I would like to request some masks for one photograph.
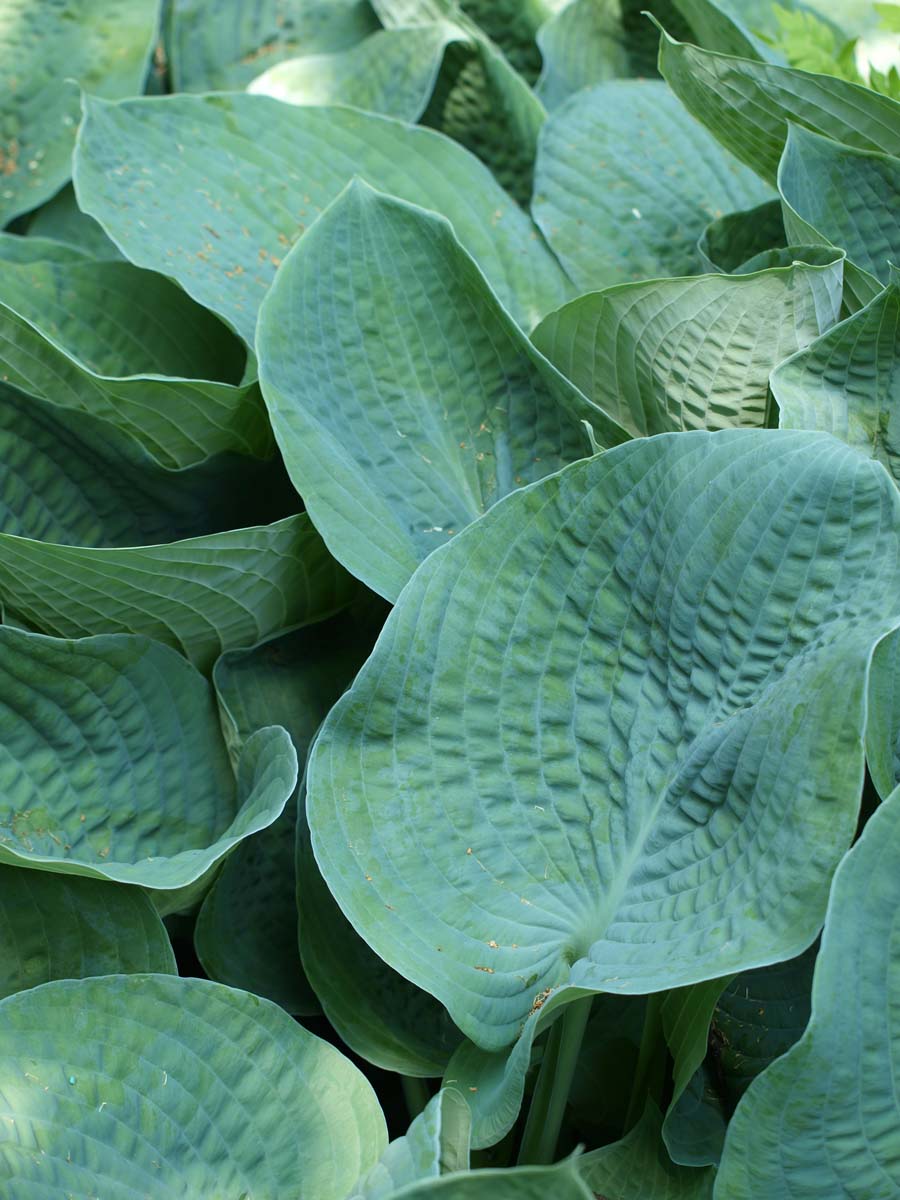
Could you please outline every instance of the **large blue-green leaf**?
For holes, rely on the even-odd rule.
[[[0,998],[58,979],[144,972],[176,973],[175,960],[166,930],[150,899],[139,889],[98,880],[0,865]]]
[[[729,1127],[716,1187],[719,1200],[796,1200],[826,1197],[889,1197],[900,1193],[900,1160],[896,1149],[900,1107],[895,1068],[900,1052],[900,964],[897,954],[897,921],[900,910],[900,794],[898,790],[877,810],[835,875],[821,946],[814,973],[811,1020],[802,1040],[751,1083]]]
[[[343,911],[387,962],[441,999],[460,1028],[486,1050],[510,1044],[546,989],[580,988],[636,994],[689,984],[792,956],[812,942],[822,921],[831,874],[853,837],[862,782],[866,676],[873,645],[900,623],[900,496],[882,469],[826,434],[739,430],[668,435],[626,443],[512,495],[422,564],[399,599],[367,664],[325,722],[309,767],[308,813],[317,860]]]
[[[220,982],[249,989],[299,1014],[319,1011],[319,1004],[303,973],[298,950],[295,857],[297,806],[293,796],[282,815],[268,828],[242,844],[231,854],[204,902],[196,923],[195,946],[206,973]],[[319,724],[369,652],[383,614],[379,606],[368,605],[269,640],[252,649],[228,652],[217,661],[213,677],[231,755],[238,761],[244,744],[261,727],[277,724],[287,728],[302,764]]]
[[[462,35],[450,22],[436,22],[420,27],[379,30],[351,48],[328,54],[308,54],[279,63],[254,79],[247,89],[250,93],[267,95],[289,103],[313,105],[343,104],[413,122],[419,119],[430,99],[447,45]]]
[[[710,271],[720,271],[726,273],[743,272],[745,264],[762,253],[785,247],[787,239],[785,233],[780,199],[774,199],[750,209],[727,214],[709,223],[698,241],[698,252],[705,268]]]
[[[835,78],[709,51],[678,41],[663,33],[660,42],[659,70],[690,113],[703,123],[725,148],[773,184],[788,132],[789,121],[827,137],[860,149],[900,156],[900,103],[867,88]]]
[[[812,132],[799,125],[791,124],[778,172],[778,184],[783,204],[783,221],[789,241],[809,241],[811,229],[821,235],[818,239],[843,248],[860,274],[871,278],[853,278],[854,290],[862,303],[868,303],[889,280],[890,264],[900,259],[900,159],[877,152],[851,148]]]
[[[419,562],[507,493],[584,455],[589,446],[580,420],[589,418],[602,445],[626,439],[626,433],[595,408],[538,353],[502,307],[444,219],[378,193],[357,181],[341,196],[291,252],[261,310],[257,346],[261,382],[275,434],[294,484],[330,550],[352,573],[393,601]]]
[[[783,360],[833,326],[841,310],[843,253],[824,249],[788,266],[749,274],[715,275],[627,284],[579,297],[546,318],[531,335],[538,348],[586,395],[630,433],[637,436],[695,428],[708,429],[764,425],[767,411],[769,373]]]
[[[595,1195],[588,1186],[579,1168],[579,1159],[573,1158],[549,1167],[518,1167],[510,1169],[481,1170],[449,1175],[412,1184],[396,1194],[396,1200],[549,1200],[595,1200]]]
[[[895,270],[888,286],[865,307],[782,364],[771,374],[770,387],[779,409],[779,423],[784,428],[828,431],[883,464],[900,485],[900,272]]]
[[[688,275],[700,268],[695,243],[709,221],[724,212],[753,205],[767,198],[769,190],[747,169],[727,155],[710,135],[692,118],[662,82],[650,80],[617,80],[578,92],[552,114],[540,136],[532,209],[535,219],[565,268],[581,291],[649,277]]]
[[[357,1177],[377,1161],[387,1141],[384,1119],[373,1091],[361,1073],[333,1047],[310,1034],[269,1001],[206,981],[151,974],[50,983],[2,1002],[0,1018],[0,1184],[10,1196],[67,1195],[102,1196],[104,1200],[172,1200],[172,1196],[265,1200],[344,1200]]]
[[[351,46],[379,27],[367,0],[172,0],[168,7],[167,44],[173,91],[241,90],[268,67],[299,54],[331,53]]]
[[[253,384],[239,386],[245,358],[243,347],[223,325],[165,278],[121,262],[61,261],[57,252],[53,258],[6,267],[0,280],[0,370],[6,382],[65,407],[99,416],[135,438],[162,464],[179,469],[226,450],[266,458],[274,449],[258,387]]]
[[[193,298],[226,318],[251,343],[254,337],[257,310],[286,251],[356,174],[376,187],[445,215],[508,309],[528,328],[565,298],[569,286],[559,266],[536,235],[534,227],[476,158],[438,133],[348,109],[285,105],[266,96],[215,95],[137,99],[113,105],[88,98],[76,153],[75,179],[80,205],[95,217],[134,263],[173,276]]]
[[[582,88],[631,74],[620,12],[617,4],[592,0],[572,0],[538,30],[536,40],[542,56],[542,70],[535,89],[542,102],[551,110],[559,106],[568,96]]]
[[[121,254],[97,223],[79,209],[72,184],[68,184],[32,214],[26,232],[29,240],[40,239],[53,239],[78,250],[80,256],[105,261],[121,259]]]
[[[140,91],[158,22],[159,0],[53,0],[36,4],[29,0],[4,0],[0,21],[0,227],[51,197],[69,179],[73,142],[79,120],[79,85],[99,95],[116,97]]]
[[[171,891],[195,882],[241,840],[271,824],[282,811],[297,781],[297,759],[288,735],[278,726],[260,730],[245,746],[235,783],[221,734],[211,686],[174,651],[147,638],[110,635],[70,642],[42,636],[0,626],[0,706],[3,714],[4,742],[0,759],[0,861]]]
[[[470,1113],[463,1098],[456,1090],[444,1088],[430,1100],[423,1111],[412,1123],[407,1133],[391,1142],[379,1161],[353,1189],[348,1200],[391,1200],[398,1192],[403,1195],[407,1186],[466,1170],[469,1165]]]
[[[313,620],[322,619],[343,608],[358,592],[358,584],[333,560],[305,513],[265,526],[257,526],[156,545],[116,548],[56,544],[0,533],[0,597],[9,612],[42,631],[70,638],[105,632],[144,633],[181,650],[200,670],[209,670],[218,656],[227,650],[254,645],[270,634]]]
[[[586,1153],[580,1161],[581,1173],[596,1195],[610,1196],[610,1200],[711,1200],[713,1193],[714,1171],[694,1169],[674,1164],[668,1156],[661,1135],[662,1115],[651,1100],[638,1123],[620,1142]]]

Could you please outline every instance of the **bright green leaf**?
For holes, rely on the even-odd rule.
[[[343,1200],[358,1175],[377,1160],[387,1141],[384,1120],[371,1087],[358,1070],[333,1047],[310,1034],[274,1005],[251,995],[202,980],[139,975],[53,983],[5,1000],[0,1008],[0,1092],[6,1119],[0,1125],[0,1176],[13,1195],[52,1191],[118,1200],[138,1194],[151,1200],[172,1200],[172,1196],[315,1200]]]
[[[692,983],[795,955],[812,941],[822,921],[831,874],[854,835],[862,780],[866,680],[871,647],[900,623],[900,496],[881,469],[827,435],[737,430],[639,439],[580,463],[509,497],[421,565],[400,598],[366,666],[326,720],[310,760],[307,807],[317,861],[345,913],[384,960],[441,999],[460,1028],[483,1048],[496,1051],[515,1040],[537,997],[562,985],[634,995]]]
[[[567,383],[531,344],[502,307],[444,219],[378,193],[357,181],[343,194],[292,251],[262,307],[257,345],[261,383],[275,434],[292,480],[333,555],[370,587],[393,601],[419,562],[511,490],[542,477],[586,453],[587,443],[580,419],[589,419],[604,445],[628,436]]]
[[[0,865],[0,998],[58,979],[145,972],[176,973],[175,960],[167,933],[153,904],[141,890],[98,880]]]
[[[840,313],[843,261],[839,252],[821,251],[816,265],[798,261],[791,266],[744,275],[715,275],[627,284],[582,296],[546,318],[532,334],[535,344],[580,390],[635,436],[687,429],[717,429],[765,424],[769,373],[783,360],[833,326]]]
[[[502,300],[527,328],[564,299],[569,285],[530,222],[475,158],[437,133],[349,109],[290,106],[264,96],[222,95],[201,97],[175,96],[108,104],[88,99],[76,157],[76,187],[82,207],[96,218],[135,263],[171,275],[198,301],[223,316],[252,344],[258,308],[288,248],[356,174],[384,190],[445,215]]]
[[[533,213],[548,242],[579,289],[585,291],[631,280],[691,274],[699,267],[695,242],[711,219],[733,209],[749,207],[765,199],[770,193],[750,172],[729,157],[689,115],[662,82],[648,80],[618,80],[580,91],[553,113],[542,131],[536,168]]]

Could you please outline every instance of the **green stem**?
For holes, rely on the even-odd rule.
[[[431,1098],[430,1092],[425,1079],[403,1075],[401,1079],[403,1093],[411,1121],[415,1119],[424,1109]]]
[[[638,1061],[631,1091],[625,1126],[625,1132],[631,1129],[642,1116],[648,1094],[659,1101],[664,1081],[665,1054],[660,1053],[661,1042],[664,1047],[664,1037],[662,1023],[662,1005],[665,993],[655,993],[648,995]]]
[[[591,1009],[592,997],[588,996],[571,1003],[552,1027],[532,1099],[517,1162],[522,1165],[547,1165],[553,1161],[564,1114],[580,1052],[585,1029]]]

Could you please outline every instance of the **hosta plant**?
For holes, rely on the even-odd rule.
[[[0,0],[0,968],[0,1197],[87,1200],[885,1200],[900,1196],[900,794],[900,110],[898,6],[816,0],[140,0]]]

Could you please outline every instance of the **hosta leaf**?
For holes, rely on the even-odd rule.
[[[50,198],[69,178],[73,143],[79,119],[79,85],[99,95],[114,97],[140,91],[158,22],[159,0],[69,0],[65,3],[35,4],[28,0],[5,0],[0,18],[0,204],[0,227]]]
[[[867,764],[875,789],[882,800],[886,800],[900,782],[900,636],[895,632],[877,646],[873,656],[869,685],[869,718],[866,731]]]
[[[787,240],[783,224],[781,202],[777,199],[768,201],[751,209],[727,214],[710,222],[699,239],[698,252],[706,270],[727,273],[739,272],[747,262],[759,254],[772,249],[784,247]]]
[[[728,150],[770,182],[775,180],[790,121],[852,147],[900,156],[900,104],[865,87],[831,77],[720,54],[676,41],[663,32],[660,42],[660,71],[683,104]]]
[[[15,1195],[57,1192],[122,1200],[138,1194],[151,1200],[170,1200],[174,1195],[240,1198],[295,1197],[299,1200],[344,1200],[355,1178],[378,1158],[387,1140],[383,1116],[369,1084],[350,1062],[266,1000],[207,981],[140,975],[52,983],[4,1001],[0,1013],[0,1100],[5,1118],[0,1126],[0,1176]]]
[[[396,1195],[396,1200],[549,1200],[596,1200],[585,1182],[578,1166],[580,1160],[574,1158],[548,1167],[521,1167],[499,1170],[479,1170],[427,1180],[408,1186]]]
[[[588,451],[581,419],[590,419],[603,445],[625,439],[625,433],[583,398],[533,347],[502,307],[444,219],[378,193],[357,181],[342,195],[292,251],[261,310],[257,347],[261,383],[275,434],[292,480],[332,553],[369,586],[393,601],[419,562],[508,491],[547,474]]]
[[[325,617],[345,606],[358,591],[354,582],[330,556],[305,513],[267,526],[251,527],[159,545],[109,549],[51,544],[0,533],[0,596],[13,615],[44,631],[69,638],[110,631],[147,634],[181,650],[200,670],[208,670],[222,651],[255,644],[273,632]]]
[[[657,22],[685,41],[694,40],[693,32],[677,7],[677,0],[616,0],[621,10],[630,65],[630,74],[642,78],[658,79],[658,34],[655,24]]]
[[[0,865],[0,998],[58,979],[143,972],[176,973],[175,960],[166,930],[150,899],[140,890],[97,880]]]
[[[409,1185],[467,1169],[469,1164],[469,1143],[470,1121],[469,1109],[461,1095],[452,1089],[442,1089],[411,1124],[407,1134],[391,1142],[379,1161],[352,1191],[348,1200],[389,1200]]]
[[[832,326],[840,314],[843,260],[840,252],[824,250],[807,262],[745,275],[715,275],[627,284],[582,296],[546,318],[532,334],[535,344],[578,388],[635,436],[693,428],[715,429],[763,425],[766,416],[768,376],[776,365]]]
[[[4,270],[0,284],[0,371],[5,379],[23,390],[69,408],[99,416],[135,438],[163,465],[180,469],[226,450],[266,458],[274,449],[258,387],[252,384],[238,387],[245,355],[240,343],[219,322],[166,279],[124,263],[43,260]]]
[[[436,133],[349,109],[290,106],[263,96],[221,95],[201,97],[179,96],[135,100],[114,105],[88,99],[76,159],[76,184],[79,200],[135,262],[173,276],[198,301],[225,317],[249,342],[253,341],[258,307],[287,249],[357,173],[381,189],[448,216],[461,243],[470,251],[509,310],[528,328],[565,297],[568,285],[557,263],[538,239],[531,223],[474,157]]]
[[[675,7],[691,27],[694,40],[704,48],[728,55],[764,61],[784,62],[783,57],[766,41],[758,35],[768,24],[770,33],[773,23],[777,29],[777,22],[772,21],[774,3],[770,0],[674,0]]]
[[[823,430],[831,433],[883,464],[900,485],[900,272],[895,271],[891,282],[869,305],[838,325],[778,367],[771,376],[771,391],[779,409],[782,428]]]
[[[619,5],[602,0],[572,0],[539,29],[536,40],[542,56],[542,71],[535,90],[548,109],[556,108],[571,94],[585,87],[630,74]]]
[[[856,150],[791,124],[778,174],[778,184],[784,205],[784,222],[789,240],[806,240],[805,229],[812,227],[831,243],[844,249],[852,262],[884,284],[888,282],[891,262],[900,262],[900,159],[870,151]]]
[[[835,1196],[889,1196],[900,1190],[900,1169],[896,1149],[896,1133],[900,1112],[895,1073],[900,1037],[897,1000],[900,995],[900,967],[895,950],[897,914],[900,909],[900,792],[896,792],[871,817],[857,845],[848,854],[835,875],[813,983],[811,1020],[802,1040],[752,1083],[731,1119],[715,1193],[730,1200]]]
[[[72,184],[68,184],[31,216],[26,233],[29,239],[51,238],[78,249],[82,256],[105,261],[118,259],[122,257],[118,249],[108,238],[99,224],[79,209]]]
[[[619,1142],[587,1153],[579,1161],[581,1173],[593,1192],[619,1200],[711,1200],[713,1193],[714,1171],[698,1170],[674,1164],[669,1158],[661,1137],[661,1115],[651,1100],[637,1125]]]
[[[301,1015],[318,1011],[319,1004],[302,970],[298,949],[295,865],[296,805],[293,797],[276,823],[239,846],[228,859],[202,906],[195,929],[195,948],[207,974],[218,981],[254,991]],[[373,643],[381,611],[344,614],[300,629],[250,649],[227,653],[217,662],[213,676],[228,740],[237,759],[245,742],[261,727],[278,724],[288,729],[301,763],[322,719],[365,658]]]
[[[161,541],[228,524],[235,513],[235,497],[224,491],[222,465],[214,462],[184,473],[170,472],[152,461],[118,431],[96,418],[75,414],[0,384],[0,529],[3,534],[76,545],[111,546]]]
[[[344,104],[414,122],[420,117],[430,98],[447,44],[460,36],[449,22],[427,26],[378,31],[353,47],[330,54],[313,54],[287,60],[267,70],[250,83],[248,91],[296,104],[319,105]]]
[[[309,763],[308,812],[317,861],[345,913],[384,960],[441,999],[462,1031],[488,1051],[513,1042],[538,997],[561,984],[632,995],[686,985],[795,955],[811,942],[822,920],[831,873],[854,835],[862,780],[866,677],[872,646],[900,623],[900,496],[881,469],[828,435],[737,430],[639,439],[572,466],[509,497],[421,565],[400,598],[367,664],[325,722]]]
[[[662,82],[649,80],[616,80],[579,92],[553,113],[542,131],[535,174],[534,217],[579,290],[587,290],[654,276],[691,274],[698,268],[696,242],[710,219],[732,209],[748,207],[766,198],[768,191],[750,172],[729,157],[690,116]]]
[[[281,813],[296,781],[297,759],[286,732],[275,726],[260,731],[246,747],[240,763],[236,788],[218,726],[214,697],[207,682],[173,650],[141,637],[103,636],[70,643],[0,627],[0,704],[3,708],[5,737],[0,765],[3,803],[0,812],[0,862],[130,883],[161,890],[179,889],[197,880],[243,838],[270,824]]]
[[[330,53],[352,46],[379,26],[366,0],[182,0],[173,0],[169,6],[167,40],[173,91],[241,90],[270,65],[299,54]]]

